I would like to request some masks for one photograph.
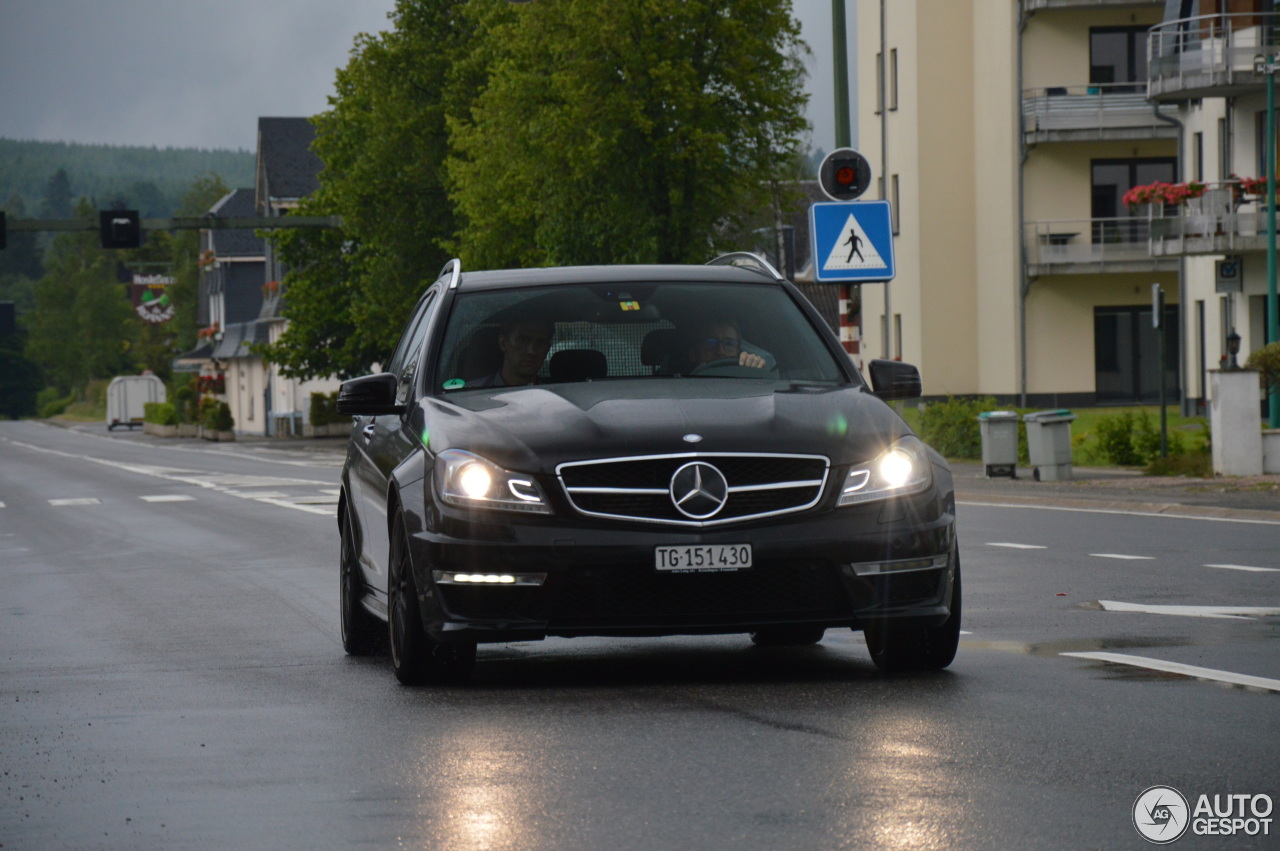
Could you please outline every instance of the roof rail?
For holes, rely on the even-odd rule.
[[[779,280],[783,277],[769,262],[759,255],[749,252],[739,251],[723,254],[709,261],[704,265],[714,265],[733,266],[747,269]]]
[[[453,258],[447,262],[440,272],[439,278],[442,279],[447,275],[451,275],[448,287],[450,289],[456,288],[459,282],[461,271],[461,261],[457,258]]]

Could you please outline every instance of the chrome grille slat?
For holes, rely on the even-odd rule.
[[[830,473],[830,461],[824,456],[777,453],[718,453],[694,452],[687,453],[565,462],[555,470],[564,493],[575,510],[589,517],[698,528],[735,523],[798,512],[814,507],[820,500]],[[712,464],[724,474],[728,485],[728,501],[718,514],[706,519],[689,519],[674,508],[668,488],[657,487],[658,482],[668,483],[678,467],[695,460]]]

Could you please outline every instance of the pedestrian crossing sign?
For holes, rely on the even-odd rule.
[[[816,280],[820,282],[887,282],[895,276],[890,204],[887,200],[814,203],[810,210],[811,248]]]

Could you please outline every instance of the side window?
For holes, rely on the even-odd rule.
[[[436,301],[437,290],[431,290],[426,296],[420,305],[411,327],[396,354],[404,359],[399,363],[394,363],[389,370],[399,376],[399,387],[397,393],[397,402],[403,405],[412,391],[417,372],[421,364],[425,340]]]

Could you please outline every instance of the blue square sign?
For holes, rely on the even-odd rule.
[[[883,282],[891,280],[895,275],[890,205],[887,200],[814,203],[810,211],[810,227],[815,277],[818,282]]]

